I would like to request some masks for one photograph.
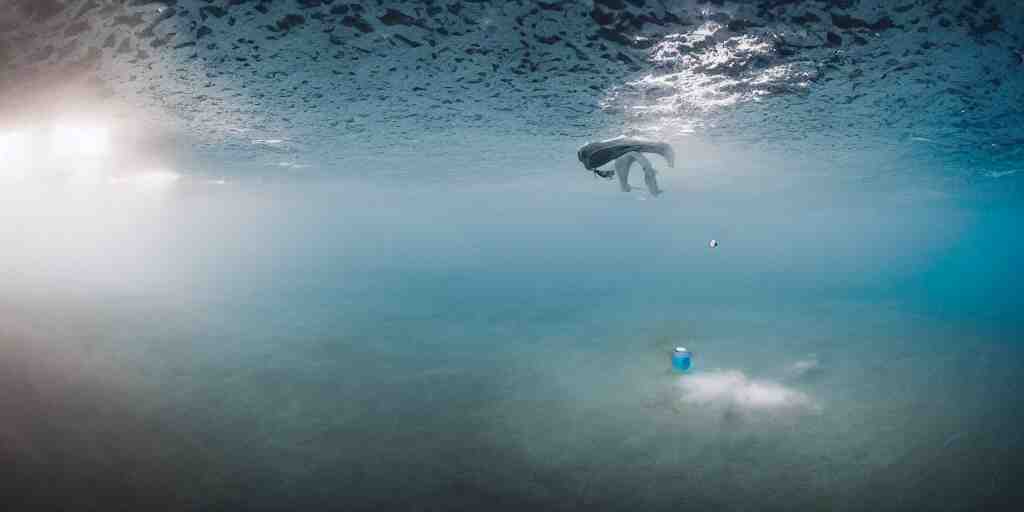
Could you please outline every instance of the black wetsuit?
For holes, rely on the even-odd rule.
[[[595,171],[601,166],[616,159],[629,152],[654,153],[661,155],[668,160],[670,166],[674,166],[674,155],[670,146],[664,143],[624,137],[619,137],[608,140],[588,143],[578,150],[578,158],[587,170]]]

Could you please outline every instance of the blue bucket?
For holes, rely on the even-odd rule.
[[[671,359],[673,367],[677,370],[682,372],[686,372],[690,370],[692,366],[692,353],[687,349],[683,347],[677,347],[673,350]]]

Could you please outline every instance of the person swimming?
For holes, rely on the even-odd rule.
[[[586,144],[578,150],[578,158],[586,169],[603,178],[609,179],[614,175],[618,175],[621,191],[628,192],[632,190],[628,182],[628,175],[633,164],[638,162],[643,170],[648,191],[655,196],[661,193],[657,183],[656,176],[657,172],[651,163],[642,153],[656,153],[665,158],[670,167],[674,167],[674,152],[671,146],[666,143],[651,141],[623,136],[610,139]],[[602,170],[598,168],[614,160],[615,170]]]

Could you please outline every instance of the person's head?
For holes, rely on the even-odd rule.
[[[614,175],[614,171],[603,171],[591,166],[590,163],[589,155],[584,151],[587,146],[583,146],[577,151],[578,159],[586,169],[594,173],[595,175],[605,179],[609,179]]]
[[[588,164],[588,160],[585,154],[584,150],[587,146],[581,146],[578,151],[578,159],[584,166],[588,170],[594,171]]]

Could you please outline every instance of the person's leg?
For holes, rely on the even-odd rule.
[[[656,177],[657,171],[651,166],[643,166],[645,182],[650,193],[656,196],[660,194],[661,192],[657,182]]]
[[[646,157],[638,153],[630,153],[628,154],[631,158],[631,165],[635,160],[643,169],[643,177],[644,183],[647,183],[647,191],[653,196],[657,196],[658,194],[662,194],[662,189],[658,188],[657,183],[657,172]]]
[[[615,160],[615,168],[619,181],[621,190],[625,192],[631,191],[631,187],[628,183],[628,176],[632,165],[635,159],[637,154],[633,152],[629,152]]]

